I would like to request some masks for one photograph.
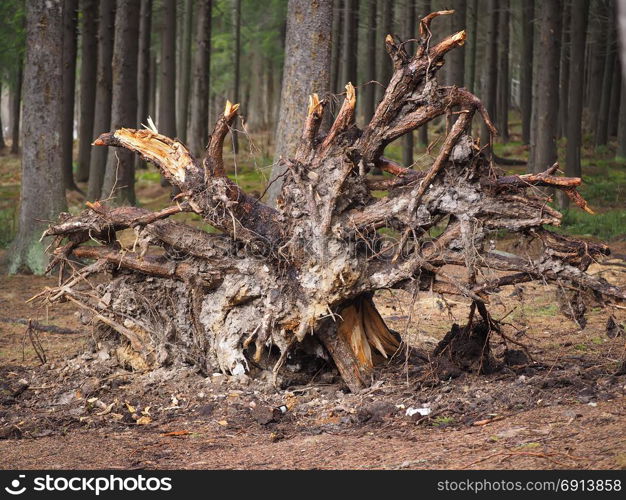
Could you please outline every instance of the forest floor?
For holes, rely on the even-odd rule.
[[[560,314],[554,287],[530,283],[506,290],[491,304],[494,318],[505,318],[508,341],[497,336],[491,341],[494,354],[503,362],[500,370],[491,374],[455,373],[449,378],[435,378],[429,363],[400,353],[375,371],[371,388],[351,395],[333,371],[318,374],[304,384],[274,388],[264,380],[213,374],[207,378],[190,369],[135,372],[120,367],[112,350],[93,341],[89,328],[80,323],[73,306],[66,303],[44,310],[25,300],[57,282],[55,278],[18,275],[0,278],[0,469],[29,468],[67,469],[72,468],[143,469],[168,468],[219,469],[414,469],[570,468],[609,469],[626,468],[626,375],[615,375],[625,355],[626,309],[613,310],[617,327],[606,329],[609,311],[590,305],[584,330]],[[402,334],[404,340],[424,353],[431,351],[455,322],[464,323],[469,305],[464,301],[445,301],[426,293],[413,299],[407,295],[380,293],[375,302],[388,325]],[[596,187],[605,180],[599,169],[614,169],[607,161],[601,166],[588,164],[596,209],[617,219],[607,222],[608,234],[593,234],[599,223],[573,222],[579,233],[610,239],[613,255],[589,270],[618,285],[626,285],[626,247],[623,178],[609,188]],[[158,184],[158,175],[151,170],[139,172],[137,188],[142,205],[157,209],[168,202],[168,194]],[[0,163],[0,213],[9,206],[17,177],[12,159]],[[37,332],[47,362],[39,360],[23,322],[29,319],[69,329],[75,333]],[[262,175],[252,165],[241,165],[237,179],[249,190],[261,189]],[[6,272],[6,250],[0,250],[0,276]],[[77,194],[70,195],[75,210],[82,202]],[[516,241],[502,240],[497,247],[505,249]]]

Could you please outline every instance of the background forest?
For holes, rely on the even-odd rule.
[[[37,205],[22,211],[22,225],[32,241],[49,220],[62,210],[77,211],[88,200],[109,198],[112,202],[140,204],[154,208],[168,204],[170,189],[159,185],[159,172],[141,162],[90,144],[101,133],[121,126],[138,127],[152,120],[160,133],[183,140],[195,153],[203,150],[208,134],[227,100],[241,103],[242,120],[227,145],[229,173],[247,190],[263,194],[276,156],[289,153],[289,143],[279,125],[299,136],[303,114],[279,120],[281,102],[295,101],[301,111],[307,103],[283,73],[287,17],[296,15],[301,0],[117,0],[63,0],[56,38],[46,50],[57,52],[62,64],[43,71],[42,81],[60,93],[59,113],[30,104],[25,110],[26,92],[42,93],[42,88],[23,82],[27,63],[27,33],[28,15],[36,16],[35,1],[7,0],[0,4],[0,245],[7,246],[18,232],[20,187],[27,177],[39,177],[31,159],[20,175],[21,146],[41,140],[52,131],[46,127],[20,128],[25,112],[41,113],[60,135],[60,168],[46,177],[44,186],[22,194],[22,202]],[[329,49],[314,89],[321,95],[340,95],[349,80],[357,89],[357,122],[370,118],[391,73],[391,63],[383,48],[387,32],[409,40],[415,36],[419,18],[433,10],[454,9],[456,13],[433,24],[433,43],[449,32],[467,29],[466,47],[449,54],[442,75],[448,85],[464,86],[482,99],[500,132],[493,147],[495,162],[510,172],[543,171],[557,159],[566,175],[584,177],[582,192],[598,215],[567,209],[567,198],[554,200],[565,212],[563,231],[609,239],[622,238],[626,232],[626,213],[624,206],[626,139],[626,99],[621,99],[624,80],[619,57],[616,0],[460,0],[438,1],[410,0],[331,0],[328,15]],[[446,124],[445,119],[387,147],[386,155],[418,170],[439,147],[438,138]],[[10,270],[41,271],[43,266],[32,260],[14,257]],[[29,253],[29,245],[16,244],[14,253]],[[302,47],[296,57],[315,51],[315,47]]]

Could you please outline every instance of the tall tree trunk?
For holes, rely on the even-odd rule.
[[[622,87],[619,55],[616,55],[615,65],[613,73],[613,77],[611,87],[611,93],[609,109],[608,124],[608,137],[614,137],[617,135],[619,112],[621,101],[621,87]]]
[[[394,6],[394,2],[385,0],[381,0],[381,12],[378,37],[378,41],[379,47],[384,45],[385,37],[393,32]],[[379,102],[382,98],[383,94],[392,74],[392,64],[389,57],[379,58],[378,71],[378,76],[377,80],[381,84],[376,86],[376,101]]]
[[[276,133],[275,163],[272,169],[268,198],[274,205],[282,187],[282,177],[286,167],[277,161],[282,157],[290,157],[294,152],[299,139],[304,121],[302,110],[306,108],[310,94],[317,93],[321,95],[328,90],[330,79],[330,68],[332,17],[332,0],[320,0],[313,2],[306,0],[289,0],[288,6],[285,56],[278,125]]]
[[[601,94],[607,50],[607,23],[608,11],[604,1],[598,1],[591,4],[592,8],[590,18],[591,49],[590,54],[590,72],[587,91],[587,101],[589,112],[589,123],[591,130],[595,132],[595,128],[598,122],[598,118],[601,104]]]
[[[477,40],[478,12],[478,0],[470,0],[467,10],[467,43],[465,63],[465,86],[470,92],[474,92],[475,86],[476,64]]]
[[[552,165],[557,159],[556,139],[557,131],[559,98],[558,89],[559,81],[554,75],[558,75],[560,58],[560,40],[562,25],[562,0],[551,0],[544,3],[541,14],[540,40],[539,38],[541,56],[538,67],[537,80],[537,128],[535,138],[535,152],[532,156],[534,163],[532,167],[534,172],[541,172]]]
[[[240,103],[240,92],[241,82],[240,83],[241,66],[241,0],[232,0],[233,44],[234,79],[233,82],[233,93],[232,97],[234,103]],[[238,153],[239,145],[237,129],[237,124],[235,123],[233,127],[232,134],[233,149],[234,153]]]
[[[181,36],[182,42],[180,58],[179,79],[177,117],[177,135],[183,142],[187,142],[187,130],[190,104],[189,99],[191,76],[191,50],[192,28],[192,22],[193,0],[185,0]]]
[[[196,49],[194,57],[192,91],[191,99],[193,104],[191,110],[189,136],[190,147],[193,153],[199,157],[204,150],[208,140],[209,87],[210,67],[212,0],[199,0],[197,10]]]
[[[97,23],[97,10],[98,2],[94,0],[81,0],[81,58],[80,81],[80,112],[79,135],[78,166],[76,177],[77,182],[84,182],[88,180],[90,165],[90,158],[92,147],[96,91],[98,42],[97,37],[98,30]]]
[[[425,148],[429,145],[428,138],[428,123],[425,123],[424,125],[418,128],[418,144]],[[431,13],[431,0],[421,0],[416,17],[419,20]]]
[[[448,85],[456,85],[460,87],[464,87],[465,73],[465,56],[466,52],[464,46],[459,49],[451,52],[446,63],[446,80]],[[455,12],[450,18],[450,31],[454,33],[467,29],[466,23],[467,5],[467,0],[452,0],[452,7]],[[411,37],[415,37],[414,33]]]
[[[607,37],[607,43],[602,84],[600,91],[601,95],[600,102],[600,107],[595,127],[595,146],[606,145],[608,141],[608,134],[609,108],[611,92],[611,88],[617,55],[614,8],[608,8],[608,19],[607,26],[608,30]]]
[[[112,86],[111,130],[127,127],[135,127],[137,114],[137,68],[140,4],[134,0],[118,0],[115,18],[115,33],[112,66],[113,75]],[[103,194],[112,194],[115,203],[135,204],[134,179],[134,158],[131,152],[123,150],[119,150],[108,157],[103,189]]]
[[[568,117],[566,123],[566,135],[567,139],[565,172],[567,176],[581,177],[580,153],[582,141],[582,114],[584,98],[584,82],[582,77],[568,79]],[[571,11],[570,36],[570,74],[575,75],[583,75],[585,71],[585,50],[590,0],[579,0]],[[566,208],[569,204],[569,197],[559,197],[560,205]]]
[[[111,122],[112,74],[111,65],[113,52],[115,9],[115,0],[100,0],[99,7],[97,75],[94,122],[93,131],[96,136],[110,129]],[[87,197],[90,201],[100,198],[102,193],[102,186],[105,174],[108,153],[106,148],[96,148],[91,152],[89,177]]]
[[[150,66],[151,52],[150,48],[151,42],[152,18],[152,0],[141,0],[140,12],[139,31],[138,65],[137,84],[138,99],[137,116],[137,125],[146,124],[149,113],[150,95]],[[146,164],[142,159],[136,157],[136,168],[145,168]]]
[[[520,74],[520,103],[522,123],[522,142],[525,144],[530,144],[531,136],[531,123],[533,96],[533,54],[534,56],[533,44],[534,38],[535,0],[525,0],[522,4],[522,13],[521,17],[522,25],[522,48]]]
[[[21,58],[17,66],[11,87],[11,94],[10,101],[12,121],[12,137],[11,154],[19,154],[20,141],[19,139],[20,133],[20,125],[21,105],[22,95],[23,73],[23,63]]]
[[[497,115],[496,124],[502,141],[509,142],[509,134],[508,119],[510,95],[510,80],[509,63],[510,41],[510,4],[509,0],[500,1],[499,28],[498,30],[499,36],[498,42],[499,52],[497,86]]]
[[[618,158],[626,159],[626,4],[623,2],[617,2],[617,24],[620,44],[619,45],[619,59],[621,71],[621,95],[617,137],[618,143],[616,154]]]
[[[63,15],[64,4],[62,0],[49,0],[45,2],[33,1],[26,2],[26,47],[23,94],[24,106],[22,131],[24,140],[23,145],[19,224],[18,233],[9,253],[9,273],[24,272],[44,274],[48,260],[44,249],[48,243],[39,241],[49,220],[54,220],[60,212],[67,210],[64,187],[63,170],[63,153],[60,134],[54,131],[61,130],[63,119],[63,32],[64,28]]]
[[[368,0],[368,12],[366,38],[366,49],[367,53],[365,69],[365,74],[366,86],[364,90],[364,96],[363,111],[364,119],[367,123],[374,114],[376,103],[376,83],[374,83],[376,79],[376,55],[379,49],[376,45],[377,23],[377,0]]]
[[[63,13],[63,107],[63,121],[61,129],[63,156],[63,168],[65,185],[66,189],[76,189],[73,176],[73,140],[74,118],[75,90],[77,44],[77,16],[78,0],[64,0]]]
[[[563,25],[561,41],[560,71],[559,84],[559,112],[558,137],[565,137],[567,129],[569,89],[570,67],[570,33],[572,5],[571,0],[564,0],[564,6]],[[577,3],[573,8],[579,8]],[[584,55],[584,47],[583,49],[583,57]]]
[[[333,0],[332,42],[331,51],[331,78],[330,91],[334,93],[339,92],[339,88],[342,69],[341,63],[342,59],[343,30],[344,22],[344,9],[343,0]]]
[[[345,0],[344,4],[345,6],[343,21],[343,61],[342,76],[340,85],[344,85],[350,82],[357,85],[357,64],[358,42],[358,26],[359,4],[359,0]]]
[[[157,98],[158,76],[157,56],[156,52],[153,48],[150,52],[150,56],[149,77],[150,81],[149,88],[149,96],[148,115],[155,119],[157,115]]]
[[[484,86],[481,97],[486,109],[491,117],[495,117],[497,94],[497,82],[498,78],[497,65],[499,34],[498,35],[499,19],[498,0],[488,0],[488,12],[487,43],[485,60],[484,65]],[[490,143],[490,131],[486,124],[482,122],[480,138],[482,146]]]
[[[157,125],[159,133],[172,137],[177,137],[176,122],[176,27],[176,0],[164,0],[163,4],[162,19],[160,75],[158,121]]]
[[[418,35],[416,31],[415,0],[404,0],[403,25],[403,36],[405,40],[416,39]],[[403,164],[409,168],[414,162],[414,138],[413,131],[405,135],[403,139]],[[409,54],[415,54],[415,48],[413,43],[407,43],[405,48]]]

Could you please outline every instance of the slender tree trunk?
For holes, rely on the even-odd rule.
[[[522,51],[520,65],[521,78],[520,79],[520,103],[522,123],[522,142],[525,144],[530,144],[531,136],[531,125],[533,94],[533,54],[534,56],[533,44],[534,38],[535,0],[526,0],[522,2]]]
[[[617,56],[614,11],[613,7],[608,9],[609,16],[607,26],[608,30],[607,37],[607,43],[604,67],[604,71],[601,90],[600,107],[595,128],[595,146],[606,145],[608,141],[608,134],[609,108],[611,92],[611,88]]]
[[[212,0],[199,0],[197,7],[196,51],[194,56],[193,71],[192,93],[191,97],[193,104],[191,108],[189,139],[191,151],[199,157],[204,150],[208,140],[209,87],[210,69],[211,16]]]
[[[9,273],[24,272],[43,274],[49,261],[44,250],[48,243],[39,240],[49,221],[56,219],[59,213],[67,210],[64,187],[63,170],[63,153],[60,133],[63,121],[63,33],[64,29],[63,12],[64,3],[60,0],[49,0],[45,2],[33,1],[26,2],[26,48],[23,91],[24,107],[22,132],[24,140],[23,145],[19,225],[18,234],[9,252]]]
[[[448,85],[456,85],[463,88],[465,77],[465,57],[466,51],[464,47],[460,48],[450,53],[446,62],[446,80]],[[467,0],[452,0],[452,7],[455,12],[450,18],[450,30],[453,34],[462,30],[467,30],[466,22],[467,4]],[[411,36],[415,37],[415,33]]]
[[[12,137],[11,154],[19,154],[20,142],[19,138],[20,132],[21,98],[22,100],[23,68],[22,60],[19,60],[11,88],[11,96],[10,100],[12,121]]]
[[[376,84],[374,83],[376,79],[376,55],[378,51],[376,44],[377,22],[377,0],[368,0],[368,12],[366,38],[366,49],[367,53],[365,71],[366,86],[364,90],[364,99],[363,110],[364,119],[367,123],[374,114],[376,103]]]
[[[137,107],[137,63],[138,49],[140,4],[134,0],[118,0],[115,21],[115,33],[112,66],[113,75],[112,82],[112,91],[111,130],[116,130],[125,127],[136,127]],[[126,204],[135,204],[134,179],[134,158],[132,153],[120,149],[108,157],[103,189],[103,194],[112,193],[115,203]]]
[[[65,184],[66,189],[76,189],[73,176],[73,140],[74,118],[75,90],[76,65],[77,45],[76,41],[77,33],[77,16],[78,0],[64,0],[63,16],[63,122],[61,130],[63,154],[63,168]]]
[[[146,124],[149,113],[151,76],[150,67],[151,50],[150,52],[152,23],[152,0],[141,0],[140,12],[139,31],[138,65],[137,82],[138,103],[137,112],[137,125]],[[136,169],[142,169],[146,167],[146,162],[137,157],[136,160]]]
[[[171,137],[177,137],[176,122],[176,27],[176,0],[164,0],[162,16],[161,47],[160,76],[159,94],[158,127],[159,133]]]
[[[482,100],[490,116],[495,118],[496,114],[497,84],[498,77],[497,68],[498,44],[499,38],[498,33],[499,21],[498,0],[488,0],[488,10],[487,43],[484,67],[485,74],[484,79],[484,87],[482,93]],[[481,136],[480,134],[481,145],[486,145],[490,143],[490,133],[488,128],[484,122],[481,125]]]
[[[153,48],[150,52],[150,58],[149,75],[150,83],[148,113],[148,115],[155,119],[157,115],[157,98],[158,76],[157,56],[156,52]]]
[[[94,120],[97,73],[97,58],[98,48],[97,35],[98,31],[97,22],[97,8],[98,2],[94,0],[81,0],[81,58],[80,81],[80,111],[79,134],[78,167],[76,177],[77,182],[84,182],[88,180],[90,165],[90,158],[92,147]]]
[[[570,33],[572,4],[570,0],[564,0],[564,6],[563,25],[561,41],[560,71],[559,86],[559,114],[558,137],[565,137],[567,130],[569,89],[570,67]],[[577,4],[573,8],[580,8]]]
[[[152,20],[152,0],[141,0],[140,15],[138,63],[138,103],[137,124],[147,123],[147,118],[149,114],[150,98],[150,66],[151,52],[150,48],[151,42]]]
[[[622,96],[620,104],[618,124],[618,130],[617,137],[618,141],[616,153],[616,157],[626,161],[626,78],[622,78],[622,85],[621,94]]]
[[[419,5],[418,10],[416,17],[418,21],[427,15],[431,13],[431,0],[421,0],[421,5]],[[428,138],[428,123],[418,128],[418,144],[425,148],[429,145]]]
[[[309,97],[312,93],[324,94],[328,89],[330,81],[330,69],[332,18],[332,0],[318,0],[314,3],[307,0],[289,0],[288,7],[285,55],[279,117],[276,138],[275,160],[293,155],[304,124],[304,117]],[[282,189],[282,177],[285,167],[275,161],[270,180],[272,183],[268,190],[268,198],[273,205]]]
[[[358,42],[358,16],[359,4],[358,0],[345,0],[344,4],[345,8],[343,20],[343,57],[342,80],[339,85],[344,85],[350,82],[357,85],[357,64]]]
[[[510,95],[510,79],[509,64],[510,42],[510,4],[509,0],[504,0],[500,2],[499,26],[498,30],[499,36],[498,42],[499,52],[498,72],[497,83],[497,113],[496,124],[501,138],[503,142],[509,142],[509,134],[508,119]]]
[[[468,27],[467,32],[466,64],[465,75],[465,86],[470,92],[474,92],[475,88],[476,62],[477,42],[478,5],[478,0],[470,0],[467,12],[467,23]]]
[[[189,99],[191,76],[191,51],[193,0],[185,0],[181,35],[182,41],[180,60],[180,65],[177,114],[177,132],[178,136],[183,142],[187,142],[187,130],[190,104]]]
[[[592,4],[596,8],[592,8],[590,27],[591,38],[590,67],[590,72],[587,93],[587,100],[589,112],[589,122],[591,130],[595,132],[595,128],[598,122],[598,118],[601,104],[601,94],[607,50],[607,24],[608,10],[603,2],[599,1]]]
[[[394,1],[381,0],[381,21],[379,27],[379,33],[378,38],[379,47],[384,45],[385,37],[393,32],[394,6]],[[377,85],[376,100],[378,103],[382,98],[383,92],[390,80],[392,73],[392,64],[389,57],[383,57],[379,59],[378,71],[379,71],[377,80],[382,85]]]
[[[608,137],[614,137],[617,135],[619,112],[621,101],[621,87],[622,87],[619,55],[616,55],[615,65],[611,87],[611,93],[609,109],[608,124]]]
[[[618,144],[616,153],[616,157],[626,160],[626,4],[623,2],[617,2],[617,24],[620,44],[619,45],[619,59],[621,71],[621,92],[620,109],[618,123],[618,130],[617,134]]]
[[[332,43],[331,52],[331,83],[330,88],[331,92],[336,93],[339,91],[340,80],[342,67],[341,63],[342,57],[343,31],[344,21],[344,9],[343,0],[334,0],[333,5]]]
[[[532,156],[534,163],[532,167],[534,172],[541,172],[552,165],[557,159],[556,139],[557,131],[559,98],[558,91],[559,80],[554,75],[558,75],[560,58],[560,38],[562,26],[562,0],[551,0],[542,4],[540,36],[539,40],[541,57],[538,65],[537,82],[537,128],[535,138],[535,152]]]
[[[99,5],[97,76],[94,121],[93,131],[95,136],[109,130],[111,123],[112,74],[111,65],[113,52],[115,9],[115,0],[100,0]],[[90,156],[90,168],[87,197],[90,201],[101,197],[102,186],[104,178],[107,160],[107,148],[94,148]]]
[[[403,16],[403,36],[405,40],[413,39],[417,38],[415,15],[415,0],[405,0]],[[414,136],[412,131],[403,137],[403,164],[409,168],[414,162]],[[415,54],[415,48],[413,43],[407,43],[405,48],[409,54]]]
[[[567,176],[581,177],[580,153],[582,140],[582,115],[584,96],[584,82],[582,78],[570,78],[568,84],[568,117],[566,123],[566,135],[567,139],[565,172]],[[585,71],[585,50],[590,0],[579,0],[571,11],[570,38],[570,71],[572,75],[583,75]],[[561,195],[559,199],[561,207],[567,207],[569,203],[569,198]]]
[[[232,0],[233,44],[234,79],[233,82],[233,103],[240,103],[240,90],[241,84],[240,80],[241,56],[241,0]],[[238,134],[236,130],[237,126],[237,122],[233,126],[232,134],[233,152],[238,153],[239,147]]]

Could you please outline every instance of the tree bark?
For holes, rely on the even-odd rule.
[[[590,17],[591,50],[590,51],[590,71],[587,90],[587,104],[589,112],[589,122],[591,131],[593,131],[595,137],[595,128],[598,122],[598,119],[602,96],[601,94],[607,50],[607,26],[608,10],[605,2],[593,2]]]
[[[147,124],[147,119],[150,112],[154,113],[154,109],[150,109],[150,77],[151,73],[150,68],[151,51],[152,11],[153,5],[153,0],[141,0],[139,32],[138,67],[137,85],[138,91],[138,101],[137,124]]]
[[[344,11],[343,0],[333,0],[333,7],[332,35],[331,50],[331,76],[330,91],[334,93],[339,93],[339,84],[341,77],[342,67],[341,63],[342,59],[343,30],[344,22]]]
[[[562,25],[562,0],[551,0],[543,5],[541,13],[541,23],[539,44],[541,56],[538,67],[537,80],[537,129],[535,135],[535,139],[532,169],[533,173],[543,171],[557,160],[556,138],[557,132],[559,98],[558,91],[559,82],[557,77],[560,59],[560,40]]]
[[[76,189],[73,174],[73,143],[74,121],[75,87],[77,43],[76,39],[77,35],[77,16],[78,0],[64,0],[63,14],[64,18],[63,41],[63,122],[61,130],[62,137],[64,181],[66,189]]]
[[[64,3],[60,0],[50,0],[46,2],[26,2],[26,50],[24,68],[23,100],[24,104],[22,125],[23,143],[19,225],[18,233],[9,252],[9,273],[26,272],[43,274],[49,259],[44,250],[48,242],[41,242],[41,234],[46,225],[45,220],[54,220],[59,213],[67,209],[63,175],[63,153],[60,134],[54,132],[61,130],[63,119],[63,33],[64,29],[63,12]]]
[[[95,101],[96,97],[98,44],[97,37],[98,29],[97,8],[99,3],[95,0],[82,0],[81,5],[81,58],[80,81],[80,109],[78,165],[76,177],[77,182],[84,182],[88,180],[94,128]]]
[[[210,69],[211,60],[210,54],[212,7],[212,0],[200,0],[197,14],[196,49],[194,60],[192,91],[192,101],[193,105],[191,109],[189,137],[191,150],[196,155],[200,156],[204,150],[208,140],[209,87]]]
[[[616,57],[611,86],[611,94],[609,108],[608,125],[607,129],[608,137],[616,137],[617,133],[619,116],[619,112],[621,101],[621,87],[622,87],[619,55],[617,52]]]
[[[427,148],[429,144],[428,135],[428,123],[426,123],[418,128],[418,143],[422,148]],[[420,20],[430,14],[431,10],[431,0],[421,0],[421,5],[419,5],[417,14],[416,18]]]
[[[381,0],[381,9],[378,40],[378,44],[384,44],[385,37],[393,32],[394,8],[394,2],[390,1]],[[392,66],[390,61],[386,58],[381,58],[378,69],[378,77],[377,79],[380,85],[377,86],[377,96],[376,101],[379,102],[382,98],[383,93],[392,75]]]
[[[485,73],[484,80],[484,87],[482,90],[482,100],[489,115],[495,117],[496,115],[497,90],[498,74],[497,70],[499,33],[498,34],[499,18],[498,2],[495,0],[489,0],[488,5],[488,14],[487,41],[486,54],[484,62],[484,69]],[[481,126],[481,144],[486,145],[490,144],[491,140],[491,133],[485,122]]]
[[[465,61],[466,51],[464,46],[451,53],[446,64],[446,80],[448,85],[456,85],[460,87],[464,86],[465,82]],[[450,17],[450,31],[454,33],[462,30],[466,30],[467,4],[467,0],[453,0],[452,4],[452,8],[455,12]]]
[[[475,90],[476,60],[477,44],[478,5],[478,0],[470,0],[467,10],[468,37],[466,45],[466,52],[465,87],[473,93]]]
[[[622,2],[617,2],[617,25],[619,37],[619,59],[621,71],[621,95],[617,137],[618,143],[616,153],[616,157],[626,159],[626,5]]]
[[[234,103],[240,103],[241,76],[241,0],[232,0],[232,15],[233,37],[233,53],[234,69],[233,90],[233,94],[232,98]],[[237,155],[239,148],[239,144],[238,135],[235,124],[235,129],[233,129],[232,138],[233,152]]]
[[[101,0],[99,4],[98,47],[98,60],[96,91],[94,119],[94,133],[99,134],[110,129],[111,124],[112,90],[112,74],[111,65],[113,53],[115,10],[115,0]],[[90,153],[90,167],[87,198],[93,200],[100,198],[102,194],[102,187],[105,174],[108,153],[106,148],[96,148]]]
[[[114,47],[112,62],[112,91],[111,130],[136,126],[137,108],[137,74],[140,4],[134,0],[118,0],[116,9]],[[131,152],[124,150],[119,150],[108,156],[103,188],[103,195],[111,193],[112,198],[115,203],[135,203],[134,180],[134,159]]]
[[[20,148],[20,125],[21,105],[22,95],[23,73],[23,64],[21,59],[19,59],[11,87],[10,101],[12,121],[11,119],[12,133],[12,143],[10,152],[13,154],[19,154]]]
[[[190,104],[189,96],[190,94],[191,72],[191,50],[192,28],[192,22],[193,0],[185,0],[181,35],[182,41],[180,61],[181,61],[180,67],[178,95],[179,95],[177,110],[177,134],[185,143],[187,140],[187,132]]]
[[[535,0],[525,0],[522,4],[522,49],[520,66],[520,102],[522,122],[522,142],[525,144],[530,144],[531,136],[531,124],[533,97],[533,54],[534,56],[533,44],[534,38]]]
[[[163,0],[161,40],[161,50],[158,115],[157,125],[159,132],[171,137],[177,136],[176,123],[176,5],[176,0]]]
[[[368,0],[368,12],[366,38],[366,49],[367,53],[365,71],[366,86],[364,89],[364,95],[363,114],[366,121],[372,118],[376,105],[376,56],[378,49],[376,45],[377,27],[377,0]]]
[[[499,50],[498,60],[497,93],[497,112],[496,125],[498,128],[499,134],[503,142],[507,142],[510,140],[509,135],[508,119],[510,95],[510,78],[509,65],[510,43],[510,4],[509,0],[500,1],[499,26],[498,30],[499,36],[498,44]]]
[[[568,85],[568,117],[566,123],[566,135],[567,139],[566,156],[566,176],[581,177],[580,153],[582,142],[582,116],[584,96],[584,80],[580,78],[570,78]],[[576,7],[571,10],[570,49],[570,74],[575,75],[585,75],[585,50],[590,0],[581,0],[576,3]],[[561,206],[565,208],[569,205],[569,198],[561,197],[559,201]]]
[[[342,82],[346,83],[350,82],[357,85],[357,65],[358,43],[358,30],[359,0],[344,0],[343,33],[343,47]]]
[[[570,61],[571,57],[570,39],[571,37],[570,33],[572,4],[570,0],[564,0],[564,10],[561,44],[560,70],[559,85],[559,114],[558,137],[564,137],[567,133],[567,126],[569,102]],[[573,7],[579,8],[578,3]],[[583,58],[584,56],[584,47],[583,49]]]
[[[277,162],[282,157],[288,157],[294,154],[304,120],[301,111],[305,108],[309,95],[316,93],[322,94],[328,90],[330,75],[330,65],[332,14],[332,0],[322,0],[312,3],[306,0],[289,0],[284,68],[280,102],[280,110],[275,143],[275,165],[272,169],[268,198],[273,205],[282,187],[282,176],[286,170],[286,166]]]
[[[407,40],[413,39],[417,37],[415,18],[415,0],[405,0],[403,18],[403,37]],[[405,135],[403,139],[403,145],[402,149],[403,153],[403,164],[408,167],[412,167],[414,160],[414,136],[412,132]],[[405,48],[409,54],[414,53],[415,48],[413,43],[408,43]],[[458,63],[455,59],[453,62]]]
[[[614,15],[614,9],[610,7],[607,25],[608,30],[607,37],[607,43],[602,82],[600,102],[600,106],[595,127],[595,146],[607,145],[608,137],[609,108],[611,92],[611,88],[617,55],[616,44],[616,35]]]

